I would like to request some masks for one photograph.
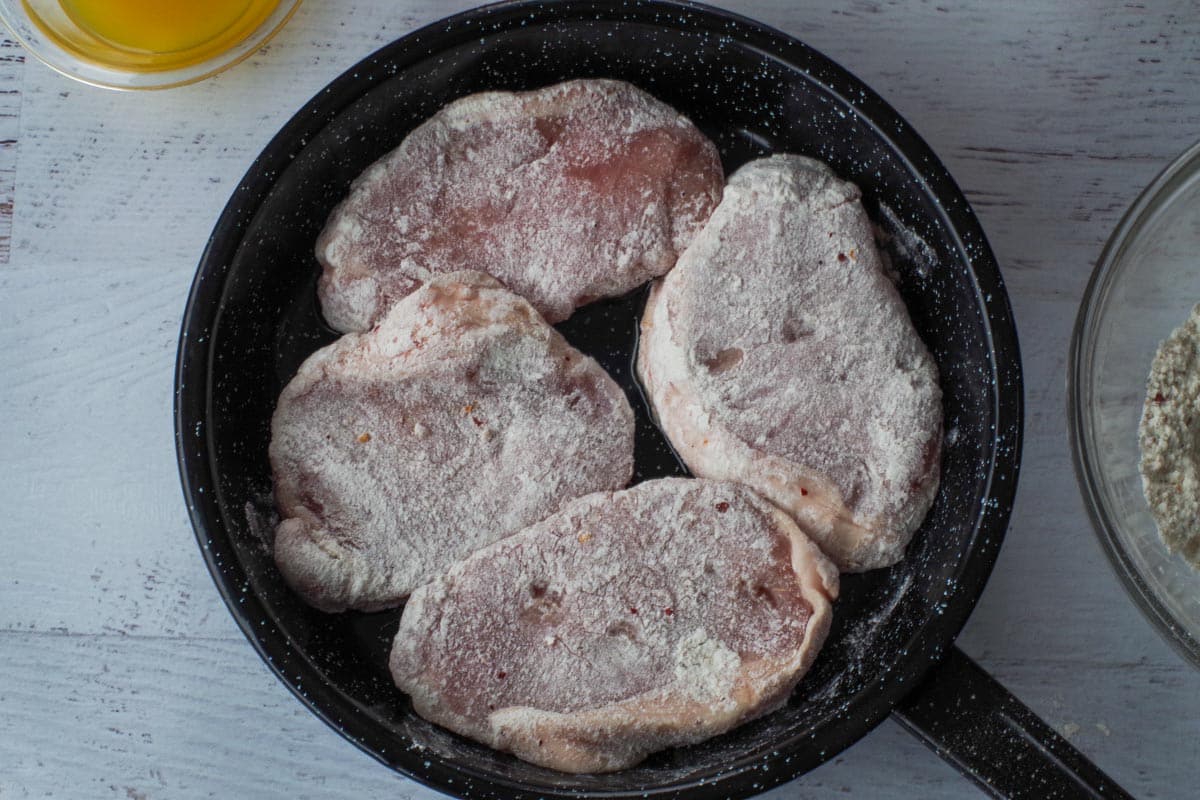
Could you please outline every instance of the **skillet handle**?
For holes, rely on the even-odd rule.
[[[950,649],[940,666],[933,668],[923,682],[893,711],[893,716],[905,727],[993,797],[1010,799],[1131,798],[1125,791],[955,646]]]

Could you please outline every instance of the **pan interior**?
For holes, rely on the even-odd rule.
[[[511,13],[476,31],[425,32],[360,64],[358,81],[342,84],[319,128],[298,137],[286,129],[247,176],[247,186],[263,195],[248,206],[231,201],[201,266],[181,348],[181,381],[190,360],[207,356],[201,437],[192,456],[189,401],[180,399],[181,458],[194,515],[216,579],[244,629],[285,681],[324,717],[377,757],[447,791],[475,796],[579,792],[637,793],[713,782],[722,795],[760,790],[816,765],[864,734],[938,654],[954,637],[983,584],[1007,517],[1007,500],[992,489],[996,442],[1020,434],[998,430],[1000,398],[987,297],[974,269],[994,270],[984,241],[966,242],[955,218],[966,206],[937,164],[918,164],[901,152],[924,147],[882,102],[855,91],[859,84],[807,48],[723,16],[694,10],[666,15],[532,14],[524,25]],[[576,77],[608,77],[632,82],[688,115],[718,146],[728,173],[749,159],[777,151],[818,157],[861,187],[869,214],[890,237],[887,246],[914,323],[939,364],[944,395],[946,437],[941,490],[905,561],[893,568],[844,578],[833,631],[821,656],[786,708],[707,743],[659,754],[634,769],[607,776],[565,776],[531,766],[443,731],[417,717],[389,679],[385,661],[400,611],[324,615],[303,604],[283,585],[267,550],[273,519],[267,451],[270,417],[279,393],[304,358],[336,336],[322,321],[315,297],[314,241],[332,207],[366,166],[400,143],[407,132],[455,97],[486,89],[526,89]],[[597,359],[627,391],[638,418],[637,480],[686,473],[652,422],[631,371],[637,319],[645,298],[645,290],[584,308],[559,328],[573,344]],[[962,209],[945,208],[947,185]],[[930,186],[930,172],[942,183],[941,201]],[[969,576],[970,559],[987,562]],[[898,131],[915,143],[894,141]]]

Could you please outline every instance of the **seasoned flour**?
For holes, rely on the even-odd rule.
[[[1152,363],[1139,433],[1143,489],[1163,541],[1172,553],[1181,553],[1192,566],[1200,569],[1200,305],[1196,305],[1187,320],[1160,345]]]

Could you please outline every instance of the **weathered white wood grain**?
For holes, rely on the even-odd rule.
[[[0,265],[0,664],[0,797],[434,796],[388,773],[309,716],[266,671],[231,622],[200,562],[180,499],[171,436],[171,378],[179,317],[197,258],[214,220],[251,160],[289,115],[341,70],[395,37],[471,3],[309,2],[267,51],[215,80],[165,94],[119,95],[74,85],[38,65],[0,61],[0,141],[20,89],[16,150],[0,144],[0,254],[3,250],[6,157],[16,153],[11,263]],[[1064,383],[1067,343],[1080,293],[1106,235],[1141,186],[1200,133],[1200,16],[1190,0],[1131,3],[864,2],[751,0],[726,5],[800,37],[858,74],[906,116],[939,153],[975,205],[1007,277],[1021,334],[1028,408],[1022,489],[997,570],[961,641],[964,648],[1138,796],[1192,797],[1200,780],[1200,676],[1164,645],[1130,604],[1103,558],[1079,501],[1066,440]],[[854,749],[775,796],[972,797],[975,790],[895,726],[886,726]]]
[[[10,241],[17,154],[17,144],[20,127],[20,109],[21,105],[20,84],[25,56],[24,50],[15,42],[6,38],[0,38],[0,264],[8,263],[11,247]]]
[[[39,66],[26,71],[18,193],[22,210],[13,235],[25,261],[52,265],[79,262],[91,265],[133,260],[152,262],[162,271],[192,272],[219,212],[256,155],[284,123],[323,86],[361,58],[418,25],[473,4],[460,0],[415,14],[396,2],[305,4],[266,50],[234,69],[211,80],[165,92],[115,93],[86,88]],[[154,232],[147,232],[146,220],[154,220]]]
[[[148,798],[207,797],[286,798],[380,796],[435,798],[434,794],[390,773],[307,713],[242,641],[11,633],[0,635],[7,679],[0,688],[0,796],[127,797],[130,791]],[[1090,673],[1088,687],[1061,679],[1077,666],[1037,658],[997,664],[1000,678],[1032,686],[1031,695],[1049,709],[1046,718],[1098,761],[1117,765],[1112,771],[1137,797],[1187,797],[1184,785],[1163,788],[1161,777],[1176,769],[1175,761],[1200,757],[1194,725],[1176,712],[1173,695],[1188,688],[1183,665],[1143,666],[1143,678],[1154,690],[1148,692],[1119,667],[1099,667]],[[974,796],[975,789],[890,721],[865,742],[797,781],[768,795],[775,798],[914,797],[936,799]]]
[[[160,635],[228,635],[233,630],[208,597],[212,588],[191,535],[174,464],[172,367],[181,306],[189,282],[185,270],[166,269],[142,259],[130,264],[86,262],[40,265],[20,257],[0,270],[0,373],[5,379],[0,408],[5,518],[0,524],[7,578],[0,588],[0,627],[19,630]],[[195,593],[206,597],[198,610],[190,601]]]

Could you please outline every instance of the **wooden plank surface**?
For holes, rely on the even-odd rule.
[[[388,773],[309,715],[270,675],[235,629],[199,559],[178,489],[171,429],[171,380],[179,319],[196,261],[218,213],[252,159],[280,125],[319,88],[368,52],[415,27],[469,6],[463,2],[364,0],[351,3],[307,3],[270,48],[218,79],[171,92],[123,96],[76,85],[0,46],[0,254],[11,224],[11,255],[0,266],[0,571],[0,797],[434,797],[433,793]],[[1193,2],[863,2],[747,0],[727,6],[794,34],[849,68],[893,104],[931,144],[970,197],[1001,262],[1016,312],[1026,372],[1027,428],[1021,490],[997,570],[961,640],[962,647],[1139,797],[1195,797],[1200,783],[1200,675],[1165,645],[1130,604],[1099,550],[1079,499],[1066,439],[1064,379],[1069,334],[1084,283],[1110,229],[1142,186],[1200,134],[1200,17]],[[890,722],[838,759],[774,794],[778,797],[974,797],[976,790]]]
[[[11,39],[0,37],[0,265],[8,263],[11,250],[11,235],[17,155],[17,142],[19,137],[21,100],[20,85],[25,54],[20,45]]]

